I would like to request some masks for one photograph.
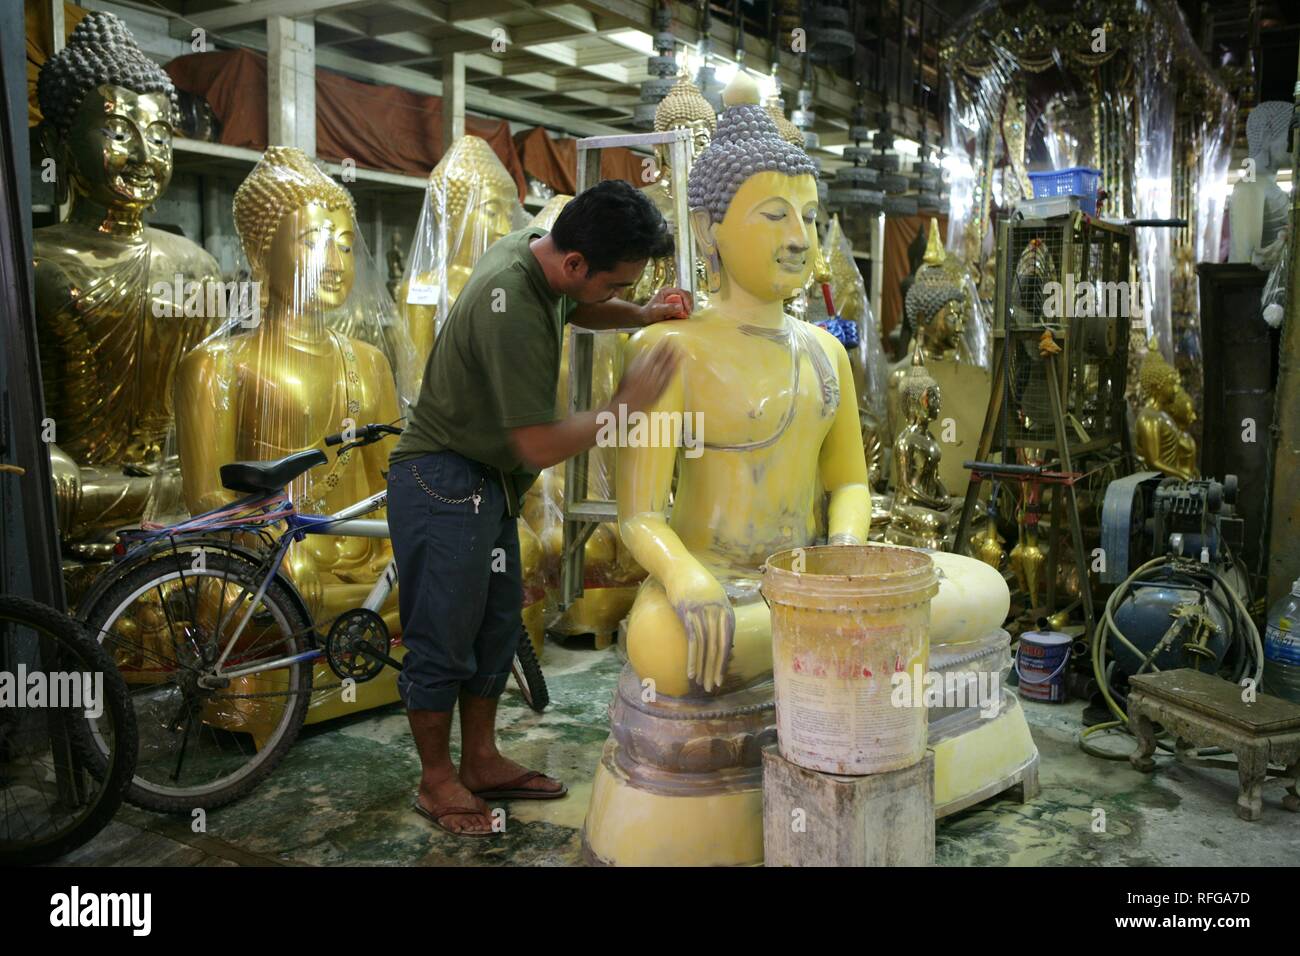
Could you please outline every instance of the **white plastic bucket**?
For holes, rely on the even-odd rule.
[[[910,692],[927,668],[930,600],[939,589],[933,563],[927,554],[913,549],[863,545],[802,548],[776,553],[765,563],[762,590],[771,610],[778,747],[782,756],[800,766],[817,771],[849,775],[863,775],[905,768],[923,758],[927,737],[927,712],[922,694]],[[910,683],[906,694],[896,693],[896,675]]]

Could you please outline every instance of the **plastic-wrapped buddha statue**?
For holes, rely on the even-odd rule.
[[[667,95],[655,108],[654,132],[664,132],[677,129],[689,130],[691,138],[692,159],[697,158],[709,142],[717,126],[717,117],[713,108],[687,75],[679,76]],[[672,192],[672,174],[669,151],[665,146],[655,146],[655,154],[659,175],[644,191],[655,204],[671,230],[675,229],[676,214]],[[672,257],[651,260],[627,298],[639,303],[647,302],[661,287],[678,285],[675,261]],[[696,308],[706,305],[707,295],[702,289],[703,281],[697,281]],[[703,278],[703,264],[697,260],[697,277]]]
[[[930,432],[930,426],[938,417],[941,407],[941,399],[938,386],[925,368],[922,350],[919,343],[913,355],[913,364],[903,381],[901,403],[903,415],[907,423],[894,442],[894,457],[896,484],[885,542],[936,550],[944,546],[953,514],[953,502],[939,472],[943,452],[938,442]]]
[[[547,598],[547,630],[557,635],[593,635],[598,650],[611,643],[635,596],[637,586],[646,575],[620,540],[617,527],[611,523],[599,523],[584,545],[583,594],[562,612],[556,607],[560,588],[561,561],[564,539],[564,464],[545,469],[526,494],[522,511],[527,524],[540,540],[541,554],[540,570]],[[623,371],[622,347],[627,336],[614,332],[577,332],[593,336],[592,407],[600,407],[612,400]],[[588,494],[594,499],[613,499],[614,448],[593,447],[588,453]],[[569,398],[569,362],[574,326],[566,324],[556,399],[558,409],[567,414]],[[549,230],[570,196],[554,195],[529,223]],[[527,559],[524,555],[525,581],[527,577]],[[530,611],[525,607],[526,623]]]
[[[326,327],[325,316],[347,304],[357,273],[355,212],[351,196],[296,148],[270,147],[234,194],[234,220],[254,282],[260,283],[260,315],[252,322],[231,321],[185,357],[176,375],[177,433],[186,505],[196,515],[232,501],[239,495],[221,487],[220,465],[241,460],[270,460],[312,448],[324,449],[323,438],[350,425],[394,422],[400,414],[394,374],[382,350]],[[360,606],[392,557],[387,539],[311,536],[292,546],[285,564],[316,623],[326,627],[344,610]],[[297,479],[288,491],[299,512],[330,514],[385,488],[388,448],[378,444],[330,456],[330,463]],[[388,668],[379,678],[358,687],[357,702],[349,710],[397,699],[394,673]],[[334,715],[338,694],[333,691],[325,701],[314,700],[308,722]],[[382,612],[392,634],[401,633],[394,593]],[[315,675],[320,684],[334,684],[321,664]]]
[[[1156,340],[1151,339],[1139,372],[1139,385],[1144,402],[1135,419],[1134,435],[1135,453],[1145,466],[1173,477],[1190,479],[1198,477],[1197,444],[1189,429],[1196,418],[1191,398],[1182,387],[1177,370],[1168,364],[1159,350]]]
[[[1255,175],[1240,178],[1233,188],[1228,209],[1230,232],[1229,262],[1250,262],[1263,269],[1269,269],[1277,262],[1286,243],[1290,201],[1277,182],[1277,170],[1290,157],[1289,142],[1293,111],[1291,102],[1267,101],[1254,106],[1247,119],[1246,129],[1250,161]]]
[[[145,56],[120,20],[111,13],[91,12],[76,26],[65,47],[42,66],[38,81],[45,147],[60,172],[60,193],[66,188],[72,205],[67,220],[34,232],[37,328],[47,413],[55,425],[51,452],[61,537],[69,551],[83,557],[108,556],[110,529],[140,522],[156,482],[174,486],[178,481],[174,463],[165,461],[164,446],[172,420],[172,383],[177,361],[209,332],[227,306],[216,260],[191,240],[144,225],[143,215],[166,190],[173,170],[172,129],[177,110],[173,85],[165,72]]]
[[[666,415],[676,440],[618,449],[617,498],[622,539],[649,575],[638,593],[627,624],[627,661],[611,709],[612,731],[597,770],[584,831],[584,851],[590,861],[623,865],[738,865],[762,862],[761,747],[774,740],[771,622],[758,588],[763,562],[779,550],[813,543],[824,491],[829,497],[826,525],[831,545],[865,542],[871,505],[850,361],[844,347],[830,333],[787,315],[782,302],[807,282],[816,248],[816,179],[808,156],[780,139],[751,78],[742,73],[728,86],[716,136],[691,170],[689,195],[695,239],[709,266],[710,305],[683,321],[659,323],[636,334],[627,345],[630,358],[670,339],[683,356],[676,376],[649,415]],[[986,633],[999,624],[1007,608],[1006,589],[996,572],[972,558],[936,554],[945,578],[931,611],[942,639]]]
[[[960,341],[971,305],[969,284],[957,260],[945,253],[936,219],[931,219],[925,255],[903,302],[927,371],[936,383],[948,413],[938,424],[944,450],[939,473],[947,488],[964,488],[970,476],[961,461],[970,458],[978,443],[991,391],[991,371],[959,358]],[[902,389],[911,366],[911,355],[896,363],[890,373],[887,401],[891,443],[909,423],[901,407]],[[894,481],[900,479],[894,462]]]
[[[516,182],[485,139],[467,134],[457,139],[430,173],[423,206],[405,275],[396,297],[404,317],[420,363],[427,358],[438,330],[481,255],[494,242],[525,223]]]

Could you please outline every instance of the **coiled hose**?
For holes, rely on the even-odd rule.
[[[1105,646],[1110,633],[1141,657],[1141,652],[1127,640],[1114,621],[1113,612],[1127,594],[1135,580],[1148,571],[1171,564],[1169,557],[1159,557],[1146,562],[1128,576],[1109,596],[1093,637],[1092,660],[1094,675],[1103,698],[1116,720],[1101,723],[1082,730],[1077,738],[1080,748],[1090,756],[1108,760],[1128,760],[1128,755],[1105,751],[1088,744],[1088,738],[1094,734],[1119,729],[1133,737],[1127,714],[1111,693],[1109,678],[1105,665]],[[1248,610],[1233,589],[1229,587],[1219,574],[1207,565],[1197,565],[1197,572],[1211,575],[1231,601],[1239,624],[1244,624],[1251,641],[1251,649],[1255,664],[1254,683],[1257,688],[1262,681],[1264,657],[1261,638]],[[1196,752],[1199,757],[1220,755],[1226,752],[1220,747]],[[1174,748],[1158,740],[1157,747],[1171,753]]]

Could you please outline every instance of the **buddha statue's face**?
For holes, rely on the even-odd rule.
[[[704,250],[716,249],[723,271],[735,285],[759,301],[768,302],[791,298],[807,283],[819,251],[816,224],[818,199],[815,178],[809,175],[790,176],[774,171],[765,171],[752,176],[736,191],[721,222],[704,225],[699,239]],[[695,223],[697,232],[708,218],[705,212]]]
[[[102,85],[85,96],[74,117],[66,137],[64,153],[74,190],[99,205],[142,211],[154,202],[167,188],[173,169],[170,100],[164,93],[136,93],[118,86]]]
[[[1194,409],[1194,404],[1189,394],[1180,385],[1174,392],[1169,411],[1171,415],[1181,428],[1189,428],[1197,419]]]
[[[700,119],[689,121],[672,123],[667,130],[686,129],[690,134],[690,154],[693,161],[707,147],[712,137],[712,130],[706,120]],[[659,182],[668,183],[671,173],[671,163],[669,150],[666,144],[658,144],[654,148],[659,171]]]
[[[931,381],[926,385],[905,386],[903,397],[904,413],[908,420],[920,425],[927,425],[936,419],[941,409],[941,394],[937,384]]]
[[[351,291],[355,276],[355,227],[350,209],[343,207],[329,209],[317,202],[309,202],[283,217],[266,257],[264,281],[268,283],[271,294],[299,312],[305,307],[329,309],[343,305]]]

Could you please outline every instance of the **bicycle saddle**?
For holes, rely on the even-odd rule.
[[[290,482],[315,466],[327,463],[328,458],[322,450],[312,449],[290,455],[278,460],[234,462],[220,466],[220,476],[223,487],[230,490],[248,493],[265,494],[277,493],[283,490]]]

